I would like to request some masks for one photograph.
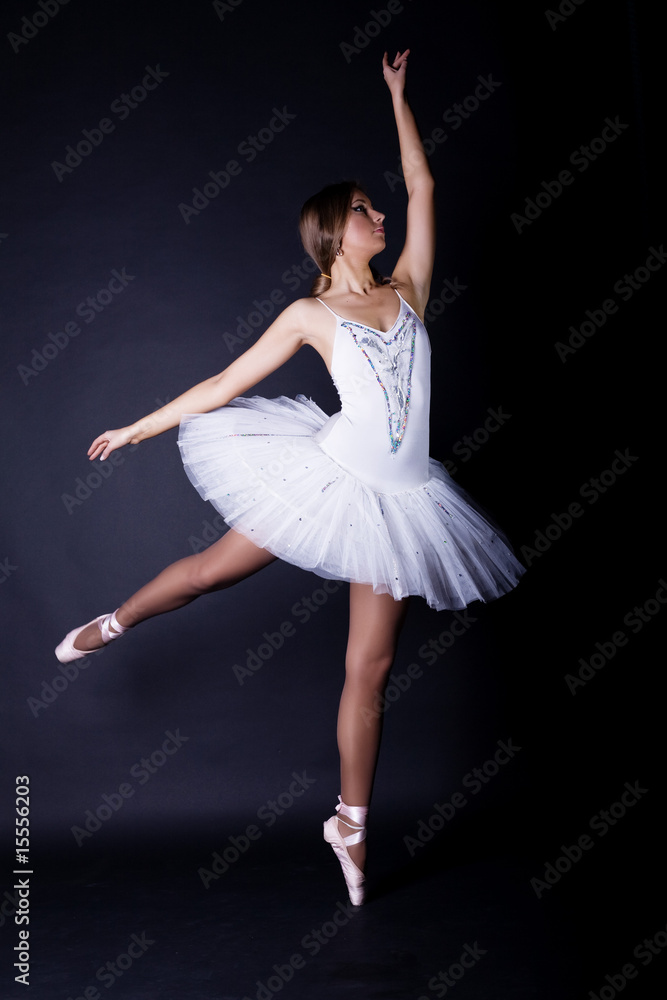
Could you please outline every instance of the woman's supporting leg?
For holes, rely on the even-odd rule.
[[[350,621],[346,663],[346,677],[340,703],[338,719],[338,741],[341,769],[341,795],[343,802],[350,806],[369,806],[378,755],[383,719],[381,700],[394,659],[398,637],[406,615],[408,600],[396,601],[389,595],[374,594],[371,586],[352,583],[350,587]],[[363,842],[348,846],[348,853],[357,866],[363,870],[367,845]],[[353,831],[339,822],[340,833],[345,837]],[[345,811],[341,810],[338,817],[346,817]]]
[[[115,615],[121,626],[129,627],[149,618],[184,606],[203,594],[226,588],[253,574],[276,559],[275,555],[259,547],[234,530],[230,530],[218,541],[202,552],[182,559],[170,565],[120,606]],[[75,648],[82,650],[95,650],[103,645],[99,627],[93,623],[81,632],[75,641]]]

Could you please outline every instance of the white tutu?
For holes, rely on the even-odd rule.
[[[224,408],[208,413],[183,416],[178,443],[187,475],[204,500],[210,500],[231,527],[276,556],[325,578],[371,584],[377,593],[389,593],[396,599],[419,594],[435,609],[461,609],[474,600],[490,601],[513,589],[524,571],[504,538],[437,461],[429,460],[429,479],[421,485],[401,492],[377,493],[327,455],[312,437],[330,418],[311,400],[299,395],[294,399],[237,398]]]

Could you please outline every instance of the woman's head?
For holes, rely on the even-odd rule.
[[[299,225],[300,235],[304,248],[325,275],[331,275],[331,269],[348,223],[354,194],[365,193],[363,187],[356,181],[349,180],[327,186],[307,200],[301,211]],[[311,295],[318,296],[332,284],[328,278],[317,276],[311,289]],[[382,279],[375,270],[371,268],[375,278],[381,283]]]

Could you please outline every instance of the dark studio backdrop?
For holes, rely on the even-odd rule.
[[[406,199],[389,96],[381,74],[381,52],[411,47],[407,87],[438,187],[438,252],[427,319],[434,352],[431,451],[501,524],[530,569],[514,594],[456,617],[413,602],[394,670],[374,799],[374,817],[391,819],[384,846],[397,866],[438,863],[440,847],[506,863],[513,893],[595,985],[667,920],[660,892],[662,708],[657,677],[667,566],[653,522],[661,505],[658,431],[665,258],[658,29],[650,4],[591,0],[555,5],[445,2],[229,3],[24,3],[2,7],[3,204],[0,226],[2,289],[3,518],[0,551],[3,618],[3,888],[12,889],[14,776],[29,776],[34,880],[106,878],[127,858],[173,848],[193,872],[279,799],[286,805],[296,772],[312,782],[265,829],[264,845],[293,831],[313,845],[338,793],[335,722],[346,640],[348,591],[284,564],[172,615],[149,621],[120,644],[62,670],[52,652],[67,630],[113,608],[165,565],[218,539],[225,527],[186,481],[173,431],[122,453],[102,471],[85,457],[90,440],[106,428],[123,426],[224,367],[261,334],[282,306],[309,292],[313,269],[298,241],[297,218],[303,200],[328,182],[356,176],[385,215],[389,246],[375,264],[389,272],[403,238]],[[306,349],[256,389],[263,396],[306,394],[332,413],[338,401],[320,359]],[[556,882],[541,889],[530,883],[586,833],[593,846]],[[494,758],[500,742],[518,749],[473,792],[464,777]],[[433,808],[466,787],[468,803],[434,833]],[[652,995],[658,958],[626,995]],[[0,932],[6,956],[15,942],[7,893]],[[627,794],[604,833],[595,817]],[[86,981],[82,971],[71,967],[58,996]],[[444,900],[420,921],[446,921]],[[43,935],[37,896],[32,928]]]

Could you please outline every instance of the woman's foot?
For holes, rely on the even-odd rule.
[[[346,849],[349,856],[353,863],[363,872],[365,868],[366,856],[366,844],[365,840],[355,844],[346,843]],[[343,814],[342,809],[338,816],[338,831],[344,839],[348,837],[357,828],[357,824],[353,823],[350,817]],[[347,823],[343,822],[347,819]]]
[[[355,807],[346,805],[339,795],[339,804],[336,808],[336,814],[324,823],[324,838],[332,847],[341,865],[351,903],[356,906],[363,905],[365,893],[365,878],[362,866],[365,862],[365,844],[366,830],[365,823],[368,807]]]
[[[102,636],[101,628],[96,619],[78,632],[73,643],[73,648],[79,651],[90,652],[101,648],[106,644]],[[111,634],[121,634],[110,625],[109,630]]]
[[[115,611],[114,613],[100,616],[87,624],[69,632],[65,638],[58,646],[54,652],[60,662],[65,663],[85,657],[86,654],[102,647],[129,629],[118,622]]]

